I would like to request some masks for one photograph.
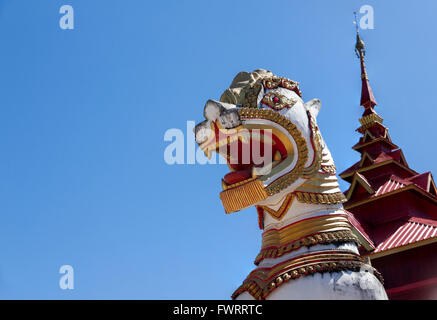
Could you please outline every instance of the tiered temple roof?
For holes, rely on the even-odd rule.
[[[359,142],[352,148],[362,155],[359,161],[341,173],[340,177],[351,184],[345,194],[348,200],[344,208],[351,212],[359,224],[358,228],[368,242],[361,248],[363,254],[367,255],[387,279],[386,288],[390,298],[426,297],[424,286],[431,286],[437,295],[437,192],[435,183],[430,172],[420,174],[410,168],[402,151],[391,139],[381,116],[376,113],[375,108],[377,104],[368,79],[365,64],[365,46],[357,32],[356,54],[360,58],[362,87],[361,98],[361,106],[365,109],[359,121],[361,126],[357,130],[361,135]],[[428,257],[427,252],[435,252],[427,261],[417,261],[417,263],[431,263],[432,267],[419,269],[410,266],[410,270],[421,270],[410,276],[403,275],[401,270],[397,271],[393,261],[404,261],[404,267],[408,267],[416,259],[402,260],[414,249],[417,257]]]

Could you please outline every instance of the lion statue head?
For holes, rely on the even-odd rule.
[[[252,206],[267,208],[282,199],[287,195],[293,195],[300,201],[311,203],[340,203],[345,198],[338,188],[333,160],[318,129],[316,118],[322,105],[317,98],[304,103],[298,83],[287,78],[274,76],[270,71],[259,69],[252,72],[240,72],[221,96],[220,101],[208,100],[204,109],[205,120],[195,127],[196,141],[209,158],[212,152],[220,153],[227,161],[230,172],[222,178],[223,191],[219,194],[227,214]]]

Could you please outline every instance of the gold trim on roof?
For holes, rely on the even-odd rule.
[[[429,200],[435,203],[437,203],[437,198],[433,195],[414,184],[413,184],[397,189],[393,190],[393,191],[369,198],[362,201],[356,202],[351,204],[347,203],[344,207],[346,210],[365,204],[369,202],[376,201],[383,198],[399,193],[412,190],[417,192],[424,196]]]
[[[415,175],[418,173],[408,167],[397,161],[392,159],[390,159],[385,161],[373,164],[373,165],[357,169],[346,174],[339,174],[342,179],[348,178],[352,176],[357,172],[360,173],[365,172],[384,165],[388,164],[393,163],[397,165]]]
[[[376,113],[372,113],[359,119],[360,124],[361,122],[362,128],[363,129],[364,129],[375,123],[379,123],[381,124],[383,123],[383,119],[378,115]]]

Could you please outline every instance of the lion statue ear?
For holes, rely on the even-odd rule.
[[[313,117],[316,118],[321,108],[321,101],[318,99],[312,99],[304,104],[305,109],[310,112]]]

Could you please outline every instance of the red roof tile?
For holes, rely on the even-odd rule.
[[[395,230],[388,238],[379,244],[373,252],[376,253],[389,250],[407,245],[413,243],[428,239],[437,237],[437,221],[412,217],[407,221]]]
[[[380,186],[376,192],[374,196],[376,197],[393,191],[404,187],[408,185],[412,184],[412,182],[406,181],[399,178],[393,175],[392,175],[387,182]]]

